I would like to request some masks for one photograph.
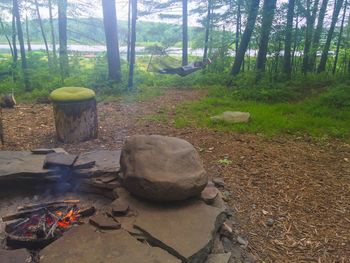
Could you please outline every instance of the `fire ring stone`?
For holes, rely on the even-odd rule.
[[[193,146],[188,142],[178,138],[155,135],[149,136],[140,135],[134,136],[127,139],[123,148],[121,156],[121,167],[124,178],[124,184],[128,191],[134,195],[150,200],[160,202],[185,200],[191,197],[199,195],[208,183],[208,178],[206,172],[203,167],[199,155]]]

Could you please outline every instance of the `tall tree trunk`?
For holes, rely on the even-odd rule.
[[[29,52],[32,51],[30,38],[29,29],[28,17],[26,13],[25,22],[26,33],[27,47],[29,48],[27,48]]]
[[[18,60],[18,56],[17,43],[17,35],[16,22],[16,18],[13,10],[12,21],[12,36],[13,52],[13,60],[14,64],[16,64]]]
[[[295,55],[298,44],[299,38],[299,33],[298,35],[299,27],[299,15],[297,12],[296,17],[296,21],[295,30],[294,30],[295,32],[293,48],[292,55],[292,63],[291,61],[292,67],[292,72],[295,67]],[[295,0],[297,1],[299,0]]]
[[[52,0],[48,0],[49,13],[49,17],[51,32],[51,38],[52,48],[54,64],[56,65],[57,61],[57,56],[56,43],[55,30],[53,20],[52,4]]]
[[[130,63],[130,51],[131,45],[130,47],[131,37],[131,1],[133,0],[128,0],[128,26],[127,43],[127,62]]]
[[[116,7],[115,0],[102,0],[103,14],[104,27],[106,40],[107,53],[108,67],[108,73],[109,79],[117,82],[121,82],[121,67],[120,62],[119,45],[118,41],[117,20]]]
[[[256,69],[258,73],[258,75],[263,72],[265,71],[266,57],[267,56],[268,44],[271,28],[275,10],[276,6],[276,0],[264,0],[263,9],[263,13],[261,31],[257,60]]]
[[[131,41],[130,58],[129,77],[128,83],[128,87],[129,89],[133,89],[134,85],[133,79],[134,77],[134,70],[136,51],[135,53],[136,41],[136,31],[137,11],[137,0],[132,0],[132,13],[131,32]]]
[[[318,8],[319,0],[315,0],[313,7],[311,9],[311,0],[306,0],[307,5],[306,12],[306,33],[304,47],[304,53],[302,71],[305,75],[310,69],[310,50],[312,42],[312,38],[314,26],[316,15]]]
[[[35,0],[35,4],[38,20],[41,31],[41,32],[45,46],[45,48],[47,55],[49,66],[51,66],[51,59],[49,49],[45,32],[42,21],[40,13],[39,5],[37,0]]]
[[[347,4],[348,4],[347,0],[345,0],[344,8],[343,13],[341,24],[339,35],[337,43],[336,53],[335,54],[335,58],[333,66],[333,72],[332,70],[333,76],[336,72],[337,64],[339,55],[340,47],[342,39],[343,32],[345,19],[347,8]]]
[[[184,66],[188,64],[188,0],[182,0],[182,20],[183,18],[182,25],[182,32],[183,36],[182,47],[182,65]]]
[[[246,27],[243,34],[239,47],[231,72],[232,75],[237,75],[240,71],[244,58],[252,33],[254,29],[255,24],[258,12],[260,0],[252,0],[248,16],[247,21]]]
[[[4,34],[9,46],[11,53],[12,59],[14,55],[13,52],[13,48],[10,40],[7,34],[6,33],[4,25],[0,17],[0,23],[2,31],[3,29]]]
[[[294,14],[295,4],[295,0],[289,0],[288,4],[287,19],[286,31],[285,35],[284,56],[283,68],[283,72],[288,78],[289,79],[291,78],[292,70],[291,52],[292,38],[293,24]]]
[[[336,24],[337,22],[338,16],[340,12],[344,0],[338,0],[335,2],[335,6],[333,12],[332,18],[331,25],[328,31],[326,42],[323,49],[321,58],[319,66],[317,72],[320,73],[325,71],[328,57],[328,53],[330,48],[331,42]]]
[[[236,25],[235,42],[235,50],[237,56],[239,45],[239,41],[241,33],[241,0],[238,0],[237,3],[237,14]]]
[[[17,0],[13,0],[13,9],[14,15],[16,19],[16,25],[19,43],[20,45],[21,61],[23,73],[24,86],[26,91],[31,91],[31,88],[29,78],[27,63],[24,40],[22,28],[20,17],[18,2]]]
[[[68,76],[69,76],[69,63],[68,59],[67,40],[67,0],[59,0],[58,3],[58,17],[59,39],[59,57],[61,73],[62,79],[63,79]]]
[[[210,28],[211,20],[211,16],[212,0],[208,0],[207,15],[206,21],[205,36],[205,42],[204,49],[203,60],[204,60],[208,58],[208,54],[209,38]]]
[[[316,63],[316,58],[319,47],[321,36],[324,25],[324,21],[325,15],[327,10],[328,0],[323,0],[321,5],[316,28],[313,39],[312,48],[310,58],[310,63],[309,61],[310,67],[310,71],[314,71]]]

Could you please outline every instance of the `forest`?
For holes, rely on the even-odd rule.
[[[243,244],[258,262],[347,262],[350,257],[350,191],[350,0],[103,0],[99,1],[79,0],[0,0],[0,96],[14,96],[18,105],[16,113],[4,108],[5,150],[21,150],[35,147],[64,146],[73,151],[94,149],[99,147],[112,148],[131,134],[143,133],[173,135],[187,138],[198,150],[209,172],[225,179],[228,189],[228,202],[237,216],[237,235],[244,235],[250,244]],[[72,146],[58,143],[51,138],[53,131],[49,94],[59,87],[87,87],[96,93],[99,111],[101,137],[94,142]],[[233,123],[216,117],[231,111],[249,113],[250,120],[242,123]]]

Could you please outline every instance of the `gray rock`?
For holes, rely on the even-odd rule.
[[[125,201],[120,199],[116,199],[111,205],[111,212],[113,216],[119,216],[127,214],[127,213],[129,209],[129,204]]]
[[[266,225],[270,227],[272,227],[274,225],[275,221],[274,219],[270,218],[266,221]]]
[[[46,157],[45,155],[37,155],[30,152],[6,151],[0,151],[0,180],[21,178],[34,179],[39,179],[54,174],[54,172],[43,168],[43,164]]]
[[[245,247],[248,246],[248,241],[245,239],[239,236],[237,238],[237,242],[241,245]]]
[[[231,253],[225,253],[223,254],[210,254],[208,257],[206,262],[204,263],[228,263],[230,259],[231,255]]]
[[[102,230],[116,230],[121,228],[121,224],[115,221],[111,218],[103,215],[97,215],[89,219],[90,224]]]
[[[221,241],[223,245],[224,251],[226,253],[230,252],[231,251],[233,246],[232,241],[228,238],[224,236],[225,237],[222,237]]]
[[[102,233],[94,230],[94,228],[88,225],[83,225],[74,228],[68,232],[65,233],[64,236],[42,250],[40,254],[40,263],[75,263],[79,262],[90,263],[103,262],[107,263],[111,262],[146,263],[154,263],[158,262],[165,263],[180,263],[180,261],[163,250],[145,245],[138,241],[125,231],[122,230],[110,231]]]
[[[218,115],[210,118],[214,122],[222,121],[230,123],[245,123],[249,122],[251,116],[250,113],[246,112],[234,112],[228,111]]]
[[[28,253],[26,249],[10,250],[8,250],[0,249],[0,262],[5,263],[20,263],[31,262],[31,257],[29,253]]]
[[[119,198],[126,200],[129,203],[131,211],[137,215],[134,223],[134,227],[143,232],[146,236],[149,243],[162,248],[185,262],[192,263],[196,263],[203,262],[212,249],[215,236],[220,226],[224,221],[226,217],[225,211],[225,207],[219,207],[219,204],[214,204],[210,207],[200,200],[191,199],[181,203],[157,204],[139,200],[133,197],[124,190],[118,189]]]
[[[125,187],[133,194],[137,196],[156,201],[175,201],[184,200],[193,196],[199,195],[208,183],[208,177],[202,165],[199,155],[191,144],[184,140],[171,137],[154,135],[150,136],[135,136],[128,138],[124,146],[121,157],[121,169],[123,174]]]
[[[213,181],[214,185],[218,187],[226,187],[226,184],[223,179],[219,178],[214,178]]]
[[[219,192],[216,187],[210,186],[208,186],[202,191],[201,196],[202,200],[208,204],[212,204],[218,196]]]
[[[233,232],[232,227],[231,223],[230,225],[227,221],[221,226],[220,230],[220,234],[223,236],[230,238],[232,238]]]
[[[74,170],[73,175],[79,177],[92,177],[112,175],[116,176],[116,175],[120,170],[120,157],[121,151],[96,150],[91,152],[85,153],[79,156],[76,162],[79,164],[88,164],[94,162],[94,166],[92,168],[84,169],[80,169]]]

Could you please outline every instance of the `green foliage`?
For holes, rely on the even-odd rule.
[[[348,85],[343,84],[329,90],[320,96],[320,104],[324,105],[329,107],[342,109],[343,108],[350,108],[350,89]]]

